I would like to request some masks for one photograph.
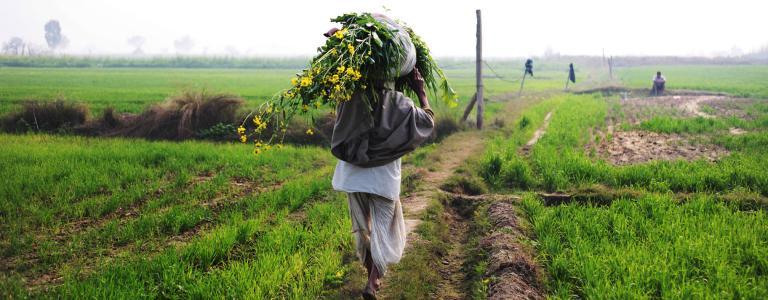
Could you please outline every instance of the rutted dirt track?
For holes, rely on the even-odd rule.
[[[434,158],[433,167],[425,172],[422,178],[421,188],[416,192],[401,200],[403,205],[406,224],[410,240],[414,228],[420,223],[420,219],[421,214],[429,204],[429,200],[435,196],[435,192],[439,189],[439,185],[451,176],[454,170],[463,164],[471,155],[479,153],[483,149],[484,143],[481,133],[472,131],[466,131],[451,136],[445,139],[434,152],[438,156]]]

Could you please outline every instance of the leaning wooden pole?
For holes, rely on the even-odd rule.
[[[476,10],[477,22],[477,31],[476,54],[476,95],[475,95],[477,106],[477,128],[482,130],[483,124],[484,102],[483,90],[482,71],[482,35],[481,14],[481,10]]]
[[[527,73],[525,70],[524,73],[523,77],[521,81],[521,85],[517,96],[520,97],[523,89],[525,80],[527,75]]]
[[[474,106],[476,102],[476,95],[477,94],[473,95],[469,103],[465,109],[464,113],[462,117],[461,121],[464,122],[466,121]]]

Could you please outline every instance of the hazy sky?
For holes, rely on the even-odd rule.
[[[0,41],[6,41],[14,35],[34,44],[45,45],[43,25],[51,18],[61,21],[62,31],[71,41],[67,53],[95,53],[128,54],[133,50],[126,41],[132,35],[146,36],[145,53],[176,53],[173,41],[188,34],[195,42],[193,53],[222,54],[228,48],[247,55],[311,55],[324,39],[321,34],[334,25],[328,19],[343,13],[353,11],[383,12],[386,5],[391,16],[407,22],[430,46],[436,56],[473,56],[475,44],[475,9],[482,9],[485,55],[498,57],[540,55],[548,48],[563,54],[601,55],[603,47],[608,55],[710,55],[714,53],[727,54],[738,48],[746,52],[768,44],[768,0],[732,0],[728,1],[688,0],[603,1],[599,0],[461,1],[356,1],[332,0],[320,1],[286,0],[256,1],[133,0],[0,0]]]

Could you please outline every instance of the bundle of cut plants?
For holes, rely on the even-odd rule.
[[[374,111],[377,99],[375,88],[385,82],[395,82],[395,89],[410,95],[416,95],[416,91],[412,90],[400,68],[408,61],[418,69],[423,77],[426,89],[441,97],[450,108],[456,106],[456,95],[450,86],[445,76],[432,57],[429,49],[422,39],[408,27],[382,15],[367,13],[352,13],[339,16],[330,20],[342,24],[342,29],[330,32],[324,45],[318,48],[318,53],[310,62],[308,67],[291,79],[291,88],[282,91],[250,113],[238,129],[241,142],[246,143],[250,141],[255,145],[254,154],[271,148],[270,144],[281,144],[291,120],[297,115],[305,115],[312,120],[316,113],[334,108],[341,103],[348,101],[366,101],[370,111]],[[354,93],[366,93],[367,97],[352,98]],[[310,126],[306,131],[309,136],[314,133]]]

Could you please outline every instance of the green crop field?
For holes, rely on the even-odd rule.
[[[546,202],[533,193],[525,194],[521,209],[530,224],[538,259],[545,267],[547,274],[547,292],[554,298],[732,298],[761,298],[768,294],[768,217],[765,213],[768,193],[768,174],[763,167],[768,165],[766,113],[762,113],[751,121],[728,118],[674,118],[662,114],[639,125],[641,130],[684,133],[700,142],[721,145],[731,153],[715,162],[700,160],[655,161],[624,166],[614,166],[592,150],[593,133],[605,129],[610,108],[620,104],[616,99],[595,94],[557,96],[546,100],[523,113],[523,119],[508,137],[496,139],[489,147],[479,170],[481,177],[501,191],[560,191],[576,195],[576,201],[559,205]],[[526,155],[520,149],[544,122],[544,116],[550,112],[552,116],[545,133]],[[749,134],[728,135],[729,126],[749,128]]]
[[[453,158],[440,157],[441,142],[420,149],[404,158],[403,189],[406,194],[424,184],[423,173],[432,171],[477,179],[477,191],[521,197],[516,206],[527,241],[543,271],[541,289],[551,298],[765,298],[768,294],[768,150],[768,99],[730,99],[725,102],[699,104],[700,110],[712,116],[692,116],[667,103],[650,105],[635,119],[618,95],[562,93],[566,74],[560,62],[537,62],[536,78],[527,78],[523,97],[517,97],[521,72],[519,61],[488,62],[495,70],[484,69],[488,118],[504,119],[482,132],[484,148],[454,170],[433,169]],[[325,147],[285,145],[254,156],[249,145],[195,141],[176,142],[34,133],[0,135],[0,267],[0,298],[194,298],[301,299],[336,298],[358,274],[345,195],[332,190],[330,183],[335,160]],[[282,65],[275,69],[112,68],[66,68],[51,59],[52,68],[0,67],[0,115],[18,108],[21,101],[61,99],[85,103],[95,115],[107,107],[134,113],[187,89],[238,94],[252,106],[286,87],[296,70]],[[703,90],[756,98],[768,98],[767,66],[652,66],[619,68],[617,72],[624,87],[645,88],[657,68],[666,73],[669,88]],[[440,288],[438,272],[455,251],[447,250],[450,223],[463,218],[442,216],[455,204],[438,197],[422,218],[424,225],[415,230],[434,246],[417,243],[391,277],[402,286],[400,295],[428,295]],[[604,147],[618,141],[626,131],[672,139],[671,147],[715,149],[721,154],[711,161],[699,156],[618,164],[611,161]],[[481,298],[499,278],[484,271],[490,266],[488,254],[473,248],[492,225],[479,209],[465,220],[475,236],[463,242],[475,261],[459,261],[459,270],[467,275],[465,286]],[[433,95],[438,115],[458,117],[475,89],[474,65],[462,62],[444,70],[461,99],[459,107],[447,108]],[[576,91],[608,84],[605,70],[578,65]],[[552,202],[545,196],[553,193],[571,195],[568,201]],[[534,144],[525,146],[538,130],[541,136]],[[494,200],[474,200],[485,208]],[[431,266],[425,258],[437,257]]]
[[[727,93],[739,96],[749,97],[768,98],[768,66],[762,65],[740,65],[736,66],[730,65],[675,65],[671,66],[650,66],[618,68],[617,72],[622,82],[628,86],[636,88],[650,88],[652,78],[660,70],[667,79],[667,89],[680,89],[701,90]]]
[[[188,89],[197,90],[204,89],[211,92],[234,93],[249,101],[259,102],[271,97],[280,90],[289,87],[291,77],[295,71],[286,69],[174,69],[152,68],[137,69],[129,68],[95,68],[91,69],[71,68],[0,68],[0,111],[6,112],[14,108],[15,104],[25,100],[51,100],[60,98],[89,104],[94,112],[98,112],[110,106],[119,111],[130,112],[139,112],[149,104],[160,102],[169,96]]]
[[[34,68],[0,67],[0,114],[16,109],[20,102],[28,100],[49,101],[59,99],[84,103],[90,107],[92,114],[97,114],[107,107],[112,107],[121,112],[140,112],[150,104],[159,102],[184,90],[205,90],[210,92],[231,93],[242,97],[248,102],[247,106],[252,107],[290,86],[290,78],[301,69],[282,68],[276,69],[188,69],[152,68]],[[456,69],[447,69],[446,74],[458,94],[460,104],[464,105],[474,93],[475,89],[474,69],[464,67]],[[521,76],[516,70],[500,69],[501,74],[507,81],[488,76],[485,82],[485,98],[492,98],[517,91],[519,84],[516,80]],[[526,91],[538,91],[561,88],[563,83],[560,78],[566,76],[561,72],[545,71],[538,77],[526,80]],[[455,114],[460,110],[443,109],[442,101],[433,94],[431,103],[444,113]],[[492,103],[488,106],[490,112],[496,111],[500,106]]]

